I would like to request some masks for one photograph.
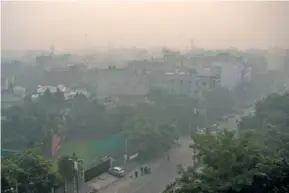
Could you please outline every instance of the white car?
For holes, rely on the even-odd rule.
[[[109,173],[115,176],[120,177],[124,177],[125,176],[125,172],[123,168],[119,167],[113,167],[109,169]]]

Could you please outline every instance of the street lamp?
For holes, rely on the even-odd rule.
[[[29,193],[31,188],[32,188],[32,193],[34,193],[34,183],[33,182],[29,182],[28,186],[29,188]]]
[[[124,161],[124,169],[126,169],[127,162],[128,158],[128,154],[127,156],[128,152],[128,139],[126,139],[125,144],[125,148]]]
[[[75,185],[76,183],[76,193],[79,193],[79,185],[78,181],[79,183],[78,176],[78,163],[76,159],[75,158],[74,156],[72,160],[70,157],[69,162],[70,160],[72,164],[73,176],[73,180]],[[75,192],[75,187],[74,190]]]

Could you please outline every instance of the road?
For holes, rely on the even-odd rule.
[[[162,192],[166,185],[167,185],[175,179],[177,175],[177,165],[181,164],[186,167],[193,164],[192,159],[192,149],[189,148],[189,144],[192,142],[190,138],[182,138],[180,141],[180,147],[175,148],[170,151],[170,161],[167,160],[167,157],[162,158],[152,163],[147,164],[152,168],[152,173],[148,175],[132,179],[128,177],[124,179],[122,179],[106,188],[100,191],[100,193],[157,193]],[[226,121],[221,121],[218,128],[227,128],[232,130],[236,130],[237,128],[236,120],[239,120],[242,116],[247,115],[253,110],[251,109],[245,109],[243,115],[235,116],[237,117],[230,118]]]
[[[152,169],[152,173],[148,175],[142,176],[135,179],[129,179],[131,178],[121,180],[105,189],[100,191],[102,193],[157,193],[162,191],[165,187],[167,185],[174,180],[177,175],[177,164],[181,164],[186,167],[187,166],[192,165],[192,149],[188,148],[191,141],[189,138],[185,139],[180,139],[180,147],[173,148],[170,152],[170,161],[168,161],[167,157],[162,158],[155,162],[149,165]]]

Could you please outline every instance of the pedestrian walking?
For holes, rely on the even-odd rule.
[[[145,174],[144,173],[144,168],[142,166],[140,167],[141,175]]]
[[[170,155],[167,155],[167,160],[170,161]]]
[[[135,178],[139,177],[138,176],[138,171],[135,171]]]

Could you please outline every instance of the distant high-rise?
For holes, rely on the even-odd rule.
[[[55,50],[54,45],[51,45],[50,48],[50,55],[53,56],[55,52]]]
[[[191,40],[190,43],[190,47],[191,51],[195,51],[196,49],[195,45],[194,40]]]
[[[287,72],[289,72],[289,49],[287,49],[285,50],[284,65],[284,70]]]

